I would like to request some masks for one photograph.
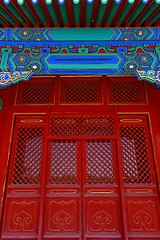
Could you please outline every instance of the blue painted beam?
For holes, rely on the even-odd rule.
[[[156,71],[160,69],[160,28],[123,28],[89,29],[85,28],[73,29],[54,29],[50,28],[42,29],[20,29],[0,29],[0,45],[1,49],[0,54],[0,67],[1,71],[7,71],[11,72],[18,71],[32,71],[35,75],[68,74],[78,74],[123,75],[133,75],[136,70],[146,71],[151,70]]]

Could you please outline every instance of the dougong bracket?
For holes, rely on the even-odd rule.
[[[29,80],[34,73],[33,71],[15,71],[13,72],[0,72],[0,89],[5,89],[12,84],[14,84],[21,81],[25,80]]]
[[[134,72],[135,76],[139,79],[137,80],[144,80],[153,84],[155,84],[156,89],[157,88],[160,88],[160,70],[155,71],[153,70],[147,70],[149,71],[141,70],[137,70]]]

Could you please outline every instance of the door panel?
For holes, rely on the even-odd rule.
[[[112,237],[120,239],[122,236],[122,222],[117,219],[122,218],[120,201],[120,197],[118,181],[118,175],[116,159],[116,151],[115,140],[86,140],[83,145],[83,150],[81,150],[85,152],[84,160],[85,164],[84,169],[85,169],[84,174],[83,184],[84,188],[84,199],[85,205],[84,209],[85,223],[85,231],[84,229],[86,239],[104,239],[104,235],[108,240]]]
[[[32,238],[36,239],[38,234],[39,211],[40,201],[40,173],[42,158],[42,148],[44,129],[44,123],[45,119],[43,117],[40,121],[37,117],[28,119],[29,118],[17,117],[16,122],[12,147],[10,165],[10,170],[8,178],[8,185],[4,210],[3,227],[2,233],[3,238],[8,239],[15,237],[15,240],[21,236],[32,239]]]
[[[33,190],[31,190],[31,193],[32,197],[28,197],[29,193],[30,194],[29,190],[23,191],[12,190],[12,192],[18,192],[16,196],[16,193],[12,194],[7,198],[4,225],[4,230],[3,237],[5,237],[5,239],[9,239],[11,237],[19,238],[20,234],[23,234],[23,236],[30,237],[37,237],[38,228],[37,230],[39,215],[39,200],[38,196],[33,197]],[[23,195],[22,197],[19,195]]]
[[[128,228],[128,232],[129,236],[139,237],[139,238],[143,237],[147,239],[154,236],[160,238],[160,223],[158,197],[154,164],[151,148],[150,139],[147,121],[146,116],[137,116],[120,116],[119,121],[121,140],[122,155],[123,167],[123,171],[124,185],[126,208],[127,222]]]
[[[128,240],[160,239],[160,214],[158,192],[156,179],[154,162],[147,119],[146,115],[123,115],[119,116],[119,122],[115,120],[115,115],[111,114],[105,115],[98,114],[94,116],[82,113],[78,115],[74,114],[68,114],[61,116],[60,113],[56,115],[51,113],[48,117],[30,116],[16,116],[15,121],[14,132],[12,142],[9,168],[3,218],[2,235],[2,239],[30,239],[45,240],[49,239],[58,240],[70,239],[77,240],[111,240],[115,239]],[[51,122],[46,124],[46,118]]]
[[[147,233],[147,235],[152,232],[158,232],[159,230],[159,223],[158,214],[156,210],[157,209],[157,205],[155,201],[155,198],[151,196],[138,196],[138,193],[137,196],[134,196],[126,197],[127,216],[128,220],[128,227],[129,231],[136,232],[136,233],[141,232],[145,233],[146,231]]]
[[[66,239],[81,239],[81,219],[80,215],[81,207],[81,201],[80,176],[79,178],[80,170],[80,161],[81,163],[80,154],[80,142],[73,140],[59,140],[55,141],[53,140],[49,142],[48,151],[48,167],[46,175],[47,178],[46,183],[45,210],[44,221],[44,238],[55,239],[62,239],[63,237]]]

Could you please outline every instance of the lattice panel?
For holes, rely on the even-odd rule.
[[[110,184],[115,182],[114,175],[114,166],[112,150],[112,143],[110,140],[100,141],[102,140],[98,140],[94,141],[87,141],[86,146],[86,153],[87,171],[86,180],[87,184]]]
[[[18,138],[16,146],[16,150],[15,161],[14,170],[12,179],[12,183],[15,184],[38,184],[40,181],[40,172],[42,156],[42,148],[43,128],[41,127],[20,127],[18,133]]]
[[[101,100],[101,94],[102,94],[100,90],[100,80],[93,80],[93,78],[89,80],[87,79],[83,80],[85,79],[80,80],[80,77],[79,79],[71,80],[67,80],[63,81],[62,86],[63,93],[64,93],[62,102],[65,103],[99,103]]]
[[[58,140],[60,141],[52,141],[51,143],[50,156],[50,167],[49,184],[76,184],[77,182],[77,145],[76,141],[62,141]]]
[[[121,104],[122,103],[126,104],[128,103],[133,104],[140,103],[144,103],[146,102],[144,89],[144,85],[142,81],[127,79],[128,80],[122,78],[119,80],[115,79],[110,81],[110,87],[111,89],[109,90],[110,94],[110,103],[117,103]]]
[[[54,102],[54,81],[55,80],[51,79],[34,80],[36,79],[25,82],[21,82],[19,87],[18,94],[17,103],[20,104],[50,104]]]
[[[134,127],[128,126],[122,126],[124,127],[120,127],[121,137],[122,156],[123,160],[123,165],[125,182],[128,183],[151,183],[151,173],[149,161],[148,151],[146,141],[145,129],[141,126],[132,126]]]
[[[97,116],[93,117],[51,117],[50,128],[50,134],[53,136],[83,136],[81,135],[88,136],[103,136],[114,135],[114,121],[113,116]]]

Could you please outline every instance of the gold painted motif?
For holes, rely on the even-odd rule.
[[[130,229],[135,232],[149,232],[156,231],[157,229],[157,224],[155,212],[155,206],[153,201],[144,201],[141,200],[137,201],[129,201],[128,204],[128,212]]]
[[[35,231],[35,223],[37,204],[35,201],[29,202],[24,201],[20,202],[13,201],[9,209],[10,210],[9,218],[9,224],[8,231],[11,232],[31,232]]]
[[[61,233],[68,232],[72,232],[76,230],[76,218],[75,214],[76,210],[76,203],[73,201],[65,202],[67,201],[59,201],[61,202],[55,201],[51,201],[49,204],[49,222],[48,229],[52,232],[57,232]]]
[[[88,210],[89,214],[88,215],[89,221],[88,230],[92,232],[113,232],[117,230],[116,223],[116,217],[115,202],[113,201],[106,201],[108,202],[100,201],[96,202],[94,201],[90,201],[88,204]]]

